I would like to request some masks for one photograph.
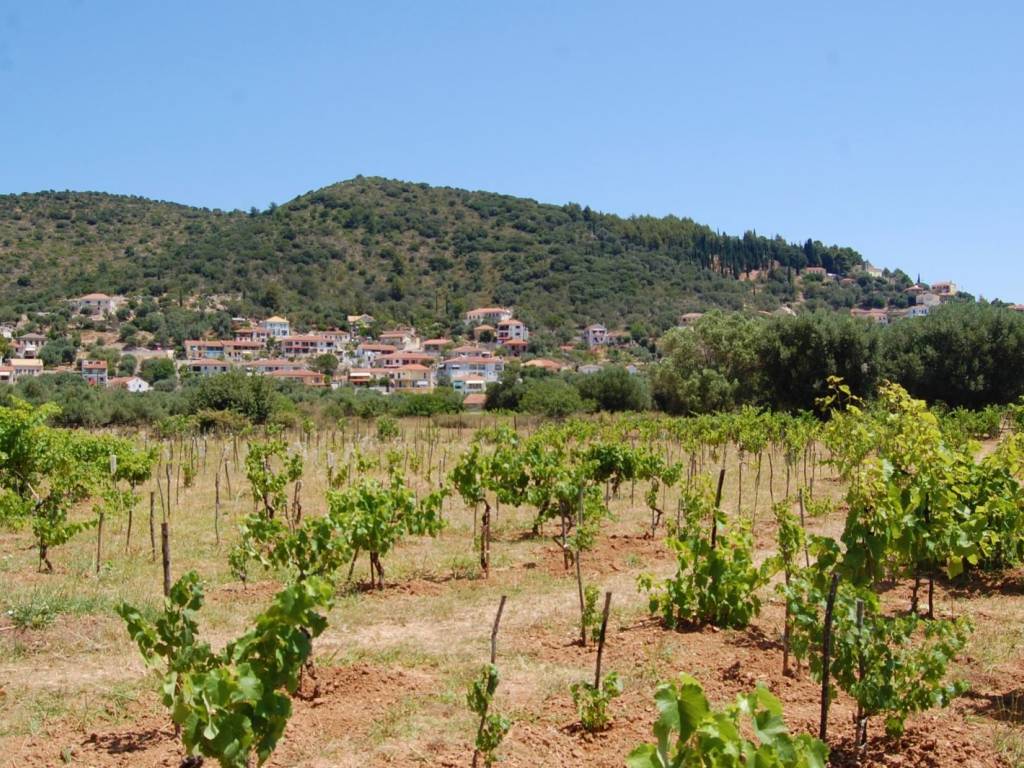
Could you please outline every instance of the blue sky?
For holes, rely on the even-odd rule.
[[[926,280],[953,279],[973,293],[1024,302],[1023,160],[1024,4],[1009,2],[621,2],[209,2],[0,0],[0,192],[70,189],[118,192],[220,208],[262,207],[361,173],[521,195],[552,203],[574,201],[617,213],[676,213],[737,235],[745,230],[852,245],[879,266],[898,266]]]

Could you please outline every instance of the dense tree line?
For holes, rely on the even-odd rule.
[[[1005,307],[956,301],[928,315],[883,326],[864,320],[826,312],[768,319],[739,315],[708,314],[692,328],[673,330],[660,340],[663,357],[650,371],[652,390],[656,406],[671,413],[700,413],[752,404],[784,410],[815,409],[816,400],[826,394],[828,376],[841,376],[856,394],[870,398],[881,381],[896,381],[917,398],[951,407],[975,408],[1013,402],[1024,394],[1024,316]]]

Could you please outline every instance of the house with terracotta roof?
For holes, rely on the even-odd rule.
[[[261,322],[260,327],[266,330],[269,337],[273,338],[282,339],[290,335],[290,323],[286,318],[279,316],[273,316]]]
[[[482,393],[473,393],[466,395],[463,399],[462,404],[465,410],[470,411],[482,411],[486,403],[486,394]]]
[[[0,384],[14,384],[14,369],[12,366],[0,364]]]
[[[526,351],[528,347],[528,342],[520,339],[508,339],[508,340],[501,342],[501,347],[512,357],[521,357]]]
[[[511,309],[503,307],[481,307],[467,312],[465,316],[465,321],[467,325],[478,325],[484,323],[495,325],[502,321],[510,319],[514,316]]]
[[[238,341],[258,343],[261,347],[266,345],[269,336],[269,332],[266,328],[259,325],[245,325],[237,327],[233,331],[234,340]]]
[[[266,374],[271,378],[282,381],[291,381],[308,386],[321,387],[326,386],[326,380],[324,374],[304,368],[289,370],[277,370]]]
[[[30,359],[18,358],[9,359],[8,365],[12,370],[12,375],[11,380],[13,384],[27,378],[33,378],[40,375],[43,371],[43,361],[37,358]]]
[[[352,368],[343,374],[344,380],[350,385],[358,387],[369,387],[375,385],[382,378],[386,376],[386,372],[381,369],[363,368]]]
[[[484,339],[492,341],[496,338],[496,327],[486,323],[483,323],[475,326],[472,331],[472,334],[475,341],[479,342]]]
[[[420,345],[420,340],[414,329],[409,327],[403,327],[381,332],[378,337],[379,343],[389,344],[403,350],[419,349]]]
[[[493,357],[493,352],[486,348],[475,345],[460,345],[450,350],[450,356],[459,357]]]
[[[371,315],[367,314],[356,314],[354,315],[347,315],[347,322],[350,328],[354,330],[361,327],[367,327],[373,325],[376,319]]]
[[[931,292],[939,297],[940,301],[944,303],[956,297],[959,293],[957,285],[953,282],[949,281],[942,281],[930,284]]]
[[[222,359],[225,357],[224,352],[224,346],[225,342],[221,340],[209,340],[187,339],[183,342],[186,360],[211,359]]]
[[[538,368],[546,370],[552,373],[557,373],[563,370],[565,366],[553,360],[542,358],[536,358],[525,363],[524,367]]]
[[[455,356],[442,361],[439,366],[439,371],[451,379],[463,374],[476,374],[488,382],[497,382],[504,371],[504,362],[501,358],[492,356]]]
[[[431,369],[426,366],[417,364],[409,364],[400,367],[385,369],[391,391],[418,391],[425,392],[433,389],[433,377]]]
[[[106,387],[108,380],[108,364],[106,360],[82,360],[80,364],[80,371],[82,376],[89,385]]]
[[[256,341],[233,340],[224,342],[224,357],[235,362],[240,362],[254,357],[264,350],[266,344]]]
[[[418,365],[431,366],[435,361],[435,357],[424,352],[410,351],[396,351],[396,352],[380,355],[374,359],[372,367],[377,368],[397,368],[409,365]]]
[[[503,343],[510,340],[528,341],[529,337],[529,330],[525,323],[518,319],[510,318],[496,323],[496,337],[499,343]]]
[[[248,373],[253,374],[266,375],[280,371],[294,371],[303,370],[307,367],[304,362],[292,360],[285,358],[262,358],[243,362],[240,367]]]
[[[852,317],[866,319],[884,325],[889,324],[889,315],[887,311],[883,309],[867,309],[853,308],[849,311]]]
[[[384,355],[392,354],[398,351],[396,347],[392,345],[370,342],[365,342],[358,345],[356,352],[356,357],[364,367],[372,367],[377,357]]]
[[[34,332],[25,334],[13,340],[12,346],[15,354],[18,358],[29,359],[36,358],[47,340],[46,336]]]
[[[440,355],[446,348],[451,346],[453,343],[450,338],[439,338],[429,339],[422,342],[422,347],[424,352],[434,355]]]
[[[319,333],[298,335],[290,335],[279,339],[279,350],[285,357],[308,357],[335,352],[337,348],[333,338]]]

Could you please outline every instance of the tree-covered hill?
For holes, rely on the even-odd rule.
[[[784,302],[803,300],[811,306],[879,306],[899,299],[904,276],[896,283],[860,274],[850,285],[812,286],[801,293],[794,279],[797,269],[821,266],[844,275],[863,262],[854,250],[809,241],[800,245],[750,234],[732,238],[685,218],[618,217],[571,204],[557,207],[511,196],[360,177],[305,194],[283,205],[249,213],[213,211],[132,197],[70,192],[0,196],[0,311],[5,315],[50,308],[62,298],[88,292],[164,295],[183,301],[194,294],[239,297],[229,302],[232,310],[246,313],[283,312],[302,323],[336,323],[345,313],[368,312],[388,321],[453,321],[474,304],[513,304],[528,323],[565,331],[596,320],[611,326],[641,326],[655,332],[671,326],[681,312],[721,307],[772,310]],[[751,269],[770,273],[766,281],[741,280]]]

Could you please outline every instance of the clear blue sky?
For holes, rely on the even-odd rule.
[[[686,215],[730,233],[757,232],[852,245],[880,266],[899,266],[926,280],[954,279],[974,294],[1024,301],[1022,146],[1024,138],[1024,4],[1017,2],[583,2],[211,2],[0,0],[0,191],[103,190],[221,208],[261,207],[360,173],[515,194],[555,203],[574,201],[608,212]]]

